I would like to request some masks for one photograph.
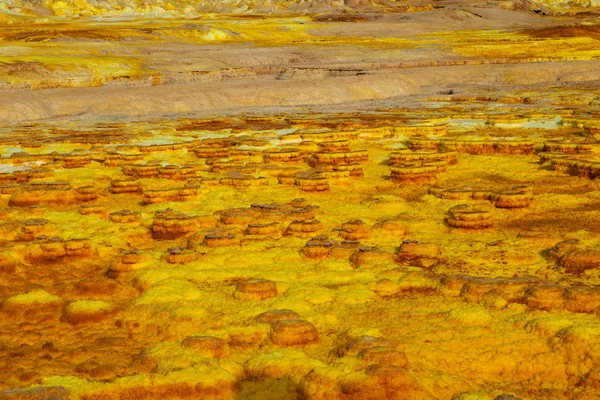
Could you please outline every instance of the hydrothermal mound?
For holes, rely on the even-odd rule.
[[[598,13],[586,3],[535,2],[447,2],[277,2],[204,3],[190,10],[183,4],[108,2],[4,2],[0,12],[0,399],[320,399],[453,399],[457,400],[596,399],[600,397],[600,40]]]

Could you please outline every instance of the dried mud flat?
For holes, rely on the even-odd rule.
[[[0,374],[0,399],[463,399],[596,399],[600,397],[600,32],[595,8],[526,2],[352,2],[228,3],[178,15],[149,1],[143,10],[116,10],[123,2],[71,2],[21,3],[15,0],[0,6]]]

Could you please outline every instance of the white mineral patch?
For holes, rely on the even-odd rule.
[[[11,173],[17,171],[21,171],[26,170],[29,168],[19,165],[20,166],[16,166],[11,164],[0,164],[0,173]]]
[[[1,147],[0,148],[0,157],[10,157],[12,154],[21,152],[24,150],[20,147],[16,146],[3,146]]]
[[[519,122],[511,123],[499,123],[495,124],[496,127],[507,128],[513,128],[518,127],[528,129],[556,129],[562,126],[563,121],[561,117],[558,116],[551,119],[540,119],[526,122],[526,123]]]

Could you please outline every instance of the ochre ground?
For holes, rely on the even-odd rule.
[[[415,3],[410,7],[296,15],[206,15],[192,19],[67,20],[7,14],[0,31],[0,399],[124,399],[597,399],[600,395],[600,157],[600,46],[596,13],[543,15],[514,4],[444,2],[436,7]]]

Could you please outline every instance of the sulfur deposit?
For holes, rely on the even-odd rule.
[[[600,398],[600,12],[594,0],[423,1],[419,0],[226,0],[0,0],[0,400],[35,399],[85,400],[158,399],[253,400],[590,400]]]

